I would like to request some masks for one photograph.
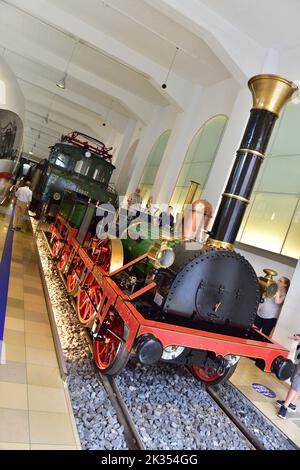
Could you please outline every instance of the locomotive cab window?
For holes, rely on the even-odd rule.
[[[69,156],[68,156],[64,154],[60,153],[56,155],[51,163],[52,163],[57,166],[61,167],[65,169],[67,169],[69,165]]]
[[[107,171],[103,166],[102,164],[98,164],[94,171],[92,178],[96,181],[102,183],[108,184],[109,181],[111,176],[111,171]]]
[[[74,170],[74,172],[83,176],[88,176],[89,171],[91,166],[91,162],[87,160],[78,160],[76,164]]]

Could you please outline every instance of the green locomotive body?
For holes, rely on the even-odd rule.
[[[97,202],[116,204],[118,193],[109,185],[110,179],[115,168],[113,164],[109,161],[110,156],[102,143],[102,148],[92,146],[77,139],[78,133],[73,133],[70,137],[62,137],[69,142],[56,143],[51,149],[48,160],[44,160],[38,164],[32,178],[33,200],[33,205],[32,209],[38,214],[45,213],[49,215],[56,215],[60,202],[65,191],[73,191],[83,202],[90,200]]]

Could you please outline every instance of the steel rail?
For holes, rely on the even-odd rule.
[[[258,440],[256,436],[254,436],[244,424],[234,413],[220,397],[217,393],[212,386],[206,386],[205,389],[206,391],[213,400],[236,427],[239,431],[246,439],[250,444],[252,448],[251,450],[266,450],[265,446]]]
[[[145,448],[141,438],[135,426],[129,411],[124,401],[117,385],[113,377],[106,375],[102,374],[98,369],[97,371],[100,379],[107,393],[110,400],[116,411],[119,423],[123,426],[124,430],[124,437],[130,451],[131,450],[145,450]],[[87,328],[84,328],[85,337],[89,347],[92,355],[93,353],[93,346],[91,337]]]

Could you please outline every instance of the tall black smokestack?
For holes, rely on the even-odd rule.
[[[235,162],[224,192],[222,196],[222,200],[207,242],[207,247],[227,249],[232,250],[237,235],[259,171],[261,164],[265,157],[265,152],[277,118],[283,106],[298,88],[295,84],[277,75],[257,75],[249,80],[248,85],[253,97],[253,105],[245,132],[238,150]]]

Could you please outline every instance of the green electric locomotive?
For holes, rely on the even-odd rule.
[[[87,135],[78,132],[74,132],[66,136],[62,136],[61,142],[54,145],[51,149],[48,159],[40,162],[36,167],[32,177],[33,202],[31,208],[40,218],[41,215],[52,216],[56,215],[64,191],[68,190],[76,193],[78,198],[84,202],[90,200],[97,202],[115,204],[117,200],[117,193],[113,187],[109,184],[111,176],[115,168],[110,161],[112,157],[109,152],[112,148],[106,148],[103,143]]]

